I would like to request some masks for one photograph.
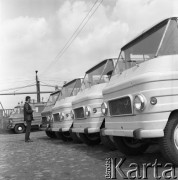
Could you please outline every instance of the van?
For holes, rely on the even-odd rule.
[[[55,133],[51,132],[50,125],[52,121],[52,107],[54,106],[57,99],[60,94],[61,91],[59,90],[56,91],[50,94],[49,98],[43,111],[41,112],[42,120],[40,124],[40,129],[43,131],[45,131],[46,135],[51,138],[56,138],[56,137]]]
[[[55,132],[56,136],[64,141],[69,141],[73,139],[76,142],[81,142],[81,140],[79,138],[77,133],[72,133],[69,131],[73,124],[73,120],[71,116],[72,104],[72,102],[75,97],[80,89],[83,78],[76,78],[63,85],[61,92],[61,94],[58,98],[56,102],[54,107],[52,109],[53,122],[51,124],[51,128],[52,132]]]
[[[8,129],[13,129],[16,134],[24,133],[26,129],[26,122],[24,120],[24,113],[23,111],[24,105],[19,103],[17,106],[15,106],[8,120],[7,130]],[[33,110],[33,115],[32,128],[36,127],[39,128],[41,120],[41,113],[43,110],[45,106],[45,103],[41,102],[41,103],[34,102],[30,103],[30,104]]]
[[[110,81],[103,90],[103,95],[104,101],[101,107],[103,114],[105,117],[105,128],[102,129],[102,135],[112,137],[118,149],[123,153],[127,155],[134,155],[142,153],[146,150],[153,141],[159,144],[162,154],[168,161],[178,165],[178,17],[170,17],[153,26],[122,47],[116,67]],[[119,67],[124,64],[123,69]]]
[[[72,102],[72,111],[74,120],[72,129],[70,130],[74,133],[79,133],[79,135],[82,141],[88,145],[94,145],[98,144],[102,141],[103,144],[110,148],[114,148],[114,145],[112,141],[109,137],[102,137],[102,139],[100,139],[100,129],[105,126],[104,117],[102,113],[101,112],[101,104],[103,103],[103,99],[102,90],[106,85],[108,83],[115,65],[115,63],[117,59],[115,58],[110,58],[112,59],[107,59],[102,61],[93,67],[89,69],[86,73],[82,84],[81,89],[75,98]]]

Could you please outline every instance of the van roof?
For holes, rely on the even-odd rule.
[[[77,80],[80,80],[84,78],[76,78],[72,80],[63,85],[63,87],[65,87]]]
[[[106,60],[119,59],[117,58],[110,58],[108,59],[102,60],[102,61],[98,63],[87,71],[86,72],[86,73],[90,73],[92,71],[96,68],[106,63],[108,61]]]
[[[61,90],[58,90],[50,94],[51,95],[49,96],[54,95],[61,92]]]
[[[122,51],[128,48],[133,44],[137,42],[141,39],[148,36],[148,34],[151,34],[153,32],[159,27],[165,24],[168,20],[173,19],[171,20],[176,19],[178,18],[178,17],[169,17],[171,18],[167,18],[158,23],[157,24],[152,26],[152,27],[147,29],[137,36],[132,40],[130,41],[125,45],[121,48],[121,52]]]

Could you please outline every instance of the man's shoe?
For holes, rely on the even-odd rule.
[[[30,140],[25,140],[25,142],[33,142],[33,140],[29,139]]]

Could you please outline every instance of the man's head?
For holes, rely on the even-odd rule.
[[[29,103],[30,103],[31,99],[31,97],[30,96],[26,96],[25,101]]]

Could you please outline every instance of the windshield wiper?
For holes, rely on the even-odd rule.
[[[136,63],[138,61],[134,60],[127,60],[127,62],[135,62]]]

